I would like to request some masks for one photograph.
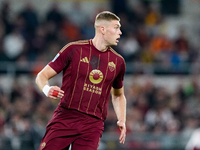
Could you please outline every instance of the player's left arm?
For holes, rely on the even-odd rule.
[[[121,141],[119,142],[124,144],[126,135],[126,124],[125,126],[126,120],[126,99],[124,95],[124,91],[123,87],[119,89],[112,88],[111,91],[112,98],[112,102],[115,112],[117,116],[118,121],[117,124],[119,127],[121,131],[120,137],[119,140]]]

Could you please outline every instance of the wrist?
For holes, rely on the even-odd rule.
[[[48,94],[51,87],[49,85],[45,85],[42,90],[44,94],[48,97]]]
[[[125,121],[118,120],[117,122],[118,123],[116,124],[121,123],[125,125]]]

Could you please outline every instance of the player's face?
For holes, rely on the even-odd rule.
[[[113,21],[109,22],[108,26],[106,28],[104,38],[105,36],[105,41],[107,42],[108,46],[116,46],[119,41],[120,36],[122,33],[120,29],[121,25],[120,25],[119,21],[115,20],[111,20]]]

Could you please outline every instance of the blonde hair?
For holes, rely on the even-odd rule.
[[[104,12],[99,12],[101,13],[97,14],[95,21],[95,26],[97,26],[97,22],[102,21],[110,21],[115,20],[120,21],[120,18],[118,16],[111,12],[107,11],[102,11]]]

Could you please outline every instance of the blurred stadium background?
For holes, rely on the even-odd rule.
[[[0,150],[37,150],[45,130],[45,126],[52,116],[54,110],[59,102],[51,101],[42,94],[36,87],[34,80],[36,75],[56,54],[64,45],[71,41],[83,39],[91,39],[94,35],[93,22],[97,13],[103,10],[109,10],[120,16],[121,20],[123,36],[122,34],[118,47],[112,47],[125,58],[127,67],[124,84],[125,84],[125,93],[127,100],[127,137],[125,145],[120,145],[118,141],[119,131],[116,125],[116,118],[111,104],[109,107],[107,120],[105,123],[105,130],[98,150],[151,150],[178,150],[184,149],[192,133],[199,128],[200,122],[200,84],[199,80],[200,64],[200,55],[199,51],[200,45],[200,0],[78,0],[55,0],[0,0]],[[61,85],[61,74],[50,80],[52,85],[54,84]]]

